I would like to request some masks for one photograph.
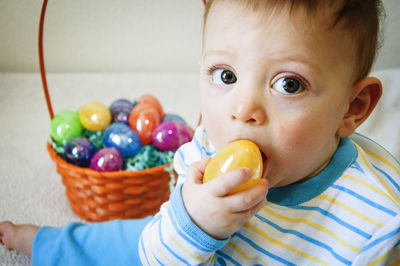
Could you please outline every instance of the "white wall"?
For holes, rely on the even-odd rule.
[[[375,65],[375,69],[396,68],[400,67],[400,0],[383,0],[386,12],[387,17],[384,26],[384,45],[381,50]]]
[[[46,16],[44,39],[45,49],[46,67],[48,72],[148,72],[196,72],[200,53],[201,28],[203,5],[201,0],[120,0],[116,1],[104,0],[65,1],[59,0],[49,0]],[[38,72],[37,32],[42,0],[0,0],[0,72]],[[400,67],[400,0],[383,0],[387,13],[385,43],[377,61],[376,69],[395,67]]]

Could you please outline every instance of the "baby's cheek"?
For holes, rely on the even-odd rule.
[[[218,117],[215,115],[210,115],[212,116],[207,115],[202,117],[202,123],[204,126],[207,132],[207,134],[211,142],[215,147],[220,148],[220,144],[225,135],[223,129],[222,127],[221,129],[221,122],[219,122]]]
[[[322,152],[323,140],[318,132],[315,128],[311,129],[307,127],[305,123],[298,122],[293,125],[281,125],[279,134],[278,134],[275,148],[279,150],[279,155],[280,161],[279,165],[287,167],[290,166],[292,174],[295,173],[299,173],[306,174],[307,171],[312,171],[315,163],[319,160]]]
[[[286,149],[282,151],[287,157],[287,161],[291,166],[304,174],[308,174],[313,171],[326,161],[331,154],[334,147],[334,136],[330,137],[328,131],[323,126],[316,123],[307,123],[307,121],[299,121],[299,122],[291,125],[281,126],[280,141],[281,148]]]
[[[279,132],[277,134],[278,142],[283,146],[289,148],[294,148],[300,146],[306,145],[308,141],[310,130],[306,129],[300,126],[299,127],[300,123],[294,123],[296,124],[285,125],[281,124],[279,128]]]

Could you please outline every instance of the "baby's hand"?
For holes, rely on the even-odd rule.
[[[202,181],[205,169],[209,159],[204,159],[189,166],[187,178],[182,189],[182,197],[186,209],[193,222],[209,235],[217,239],[225,239],[234,233],[247,221],[265,205],[268,187],[267,180],[261,179],[259,183],[254,186],[242,191],[229,195],[228,194],[232,189],[250,179],[252,174],[250,169],[246,168],[242,168],[227,173],[204,184]]]
[[[4,245],[9,250],[16,250],[24,253],[31,257],[31,250],[33,241],[36,234],[39,228],[39,227],[32,225],[27,224],[23,225],[15,225],[10,222],[0,222],[0,244]]]

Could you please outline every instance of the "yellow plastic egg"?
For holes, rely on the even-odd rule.
[[[87,130],[92,131],[99,131],[103,130],[110,124],[111,120],[111,113],[108,107],[103,104],[99,102],[89,102],[82,106],[79,112],[79,118],[81,123]]]
[[[244,167],[246,167],[252,170],[252,176],[249,180],[230,191],[230,194],[246,189],[258,183],[261,178],[263,170],[263,164],[261,152],[255,143],[249,140],[240,140],[229,143],[220,150],[217,153],[210,161],[207,166],[203,178],[204,183],[209,181],[225,173]]]

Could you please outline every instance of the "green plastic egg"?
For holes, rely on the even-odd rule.
[[[81,136],[83,132],[83,128],[80,122],[78,113],[70,110],[64,110],[54,115],[56,116],[52,119],[51,126],[51,137],[59,144],[64,145],[72,138]]]

